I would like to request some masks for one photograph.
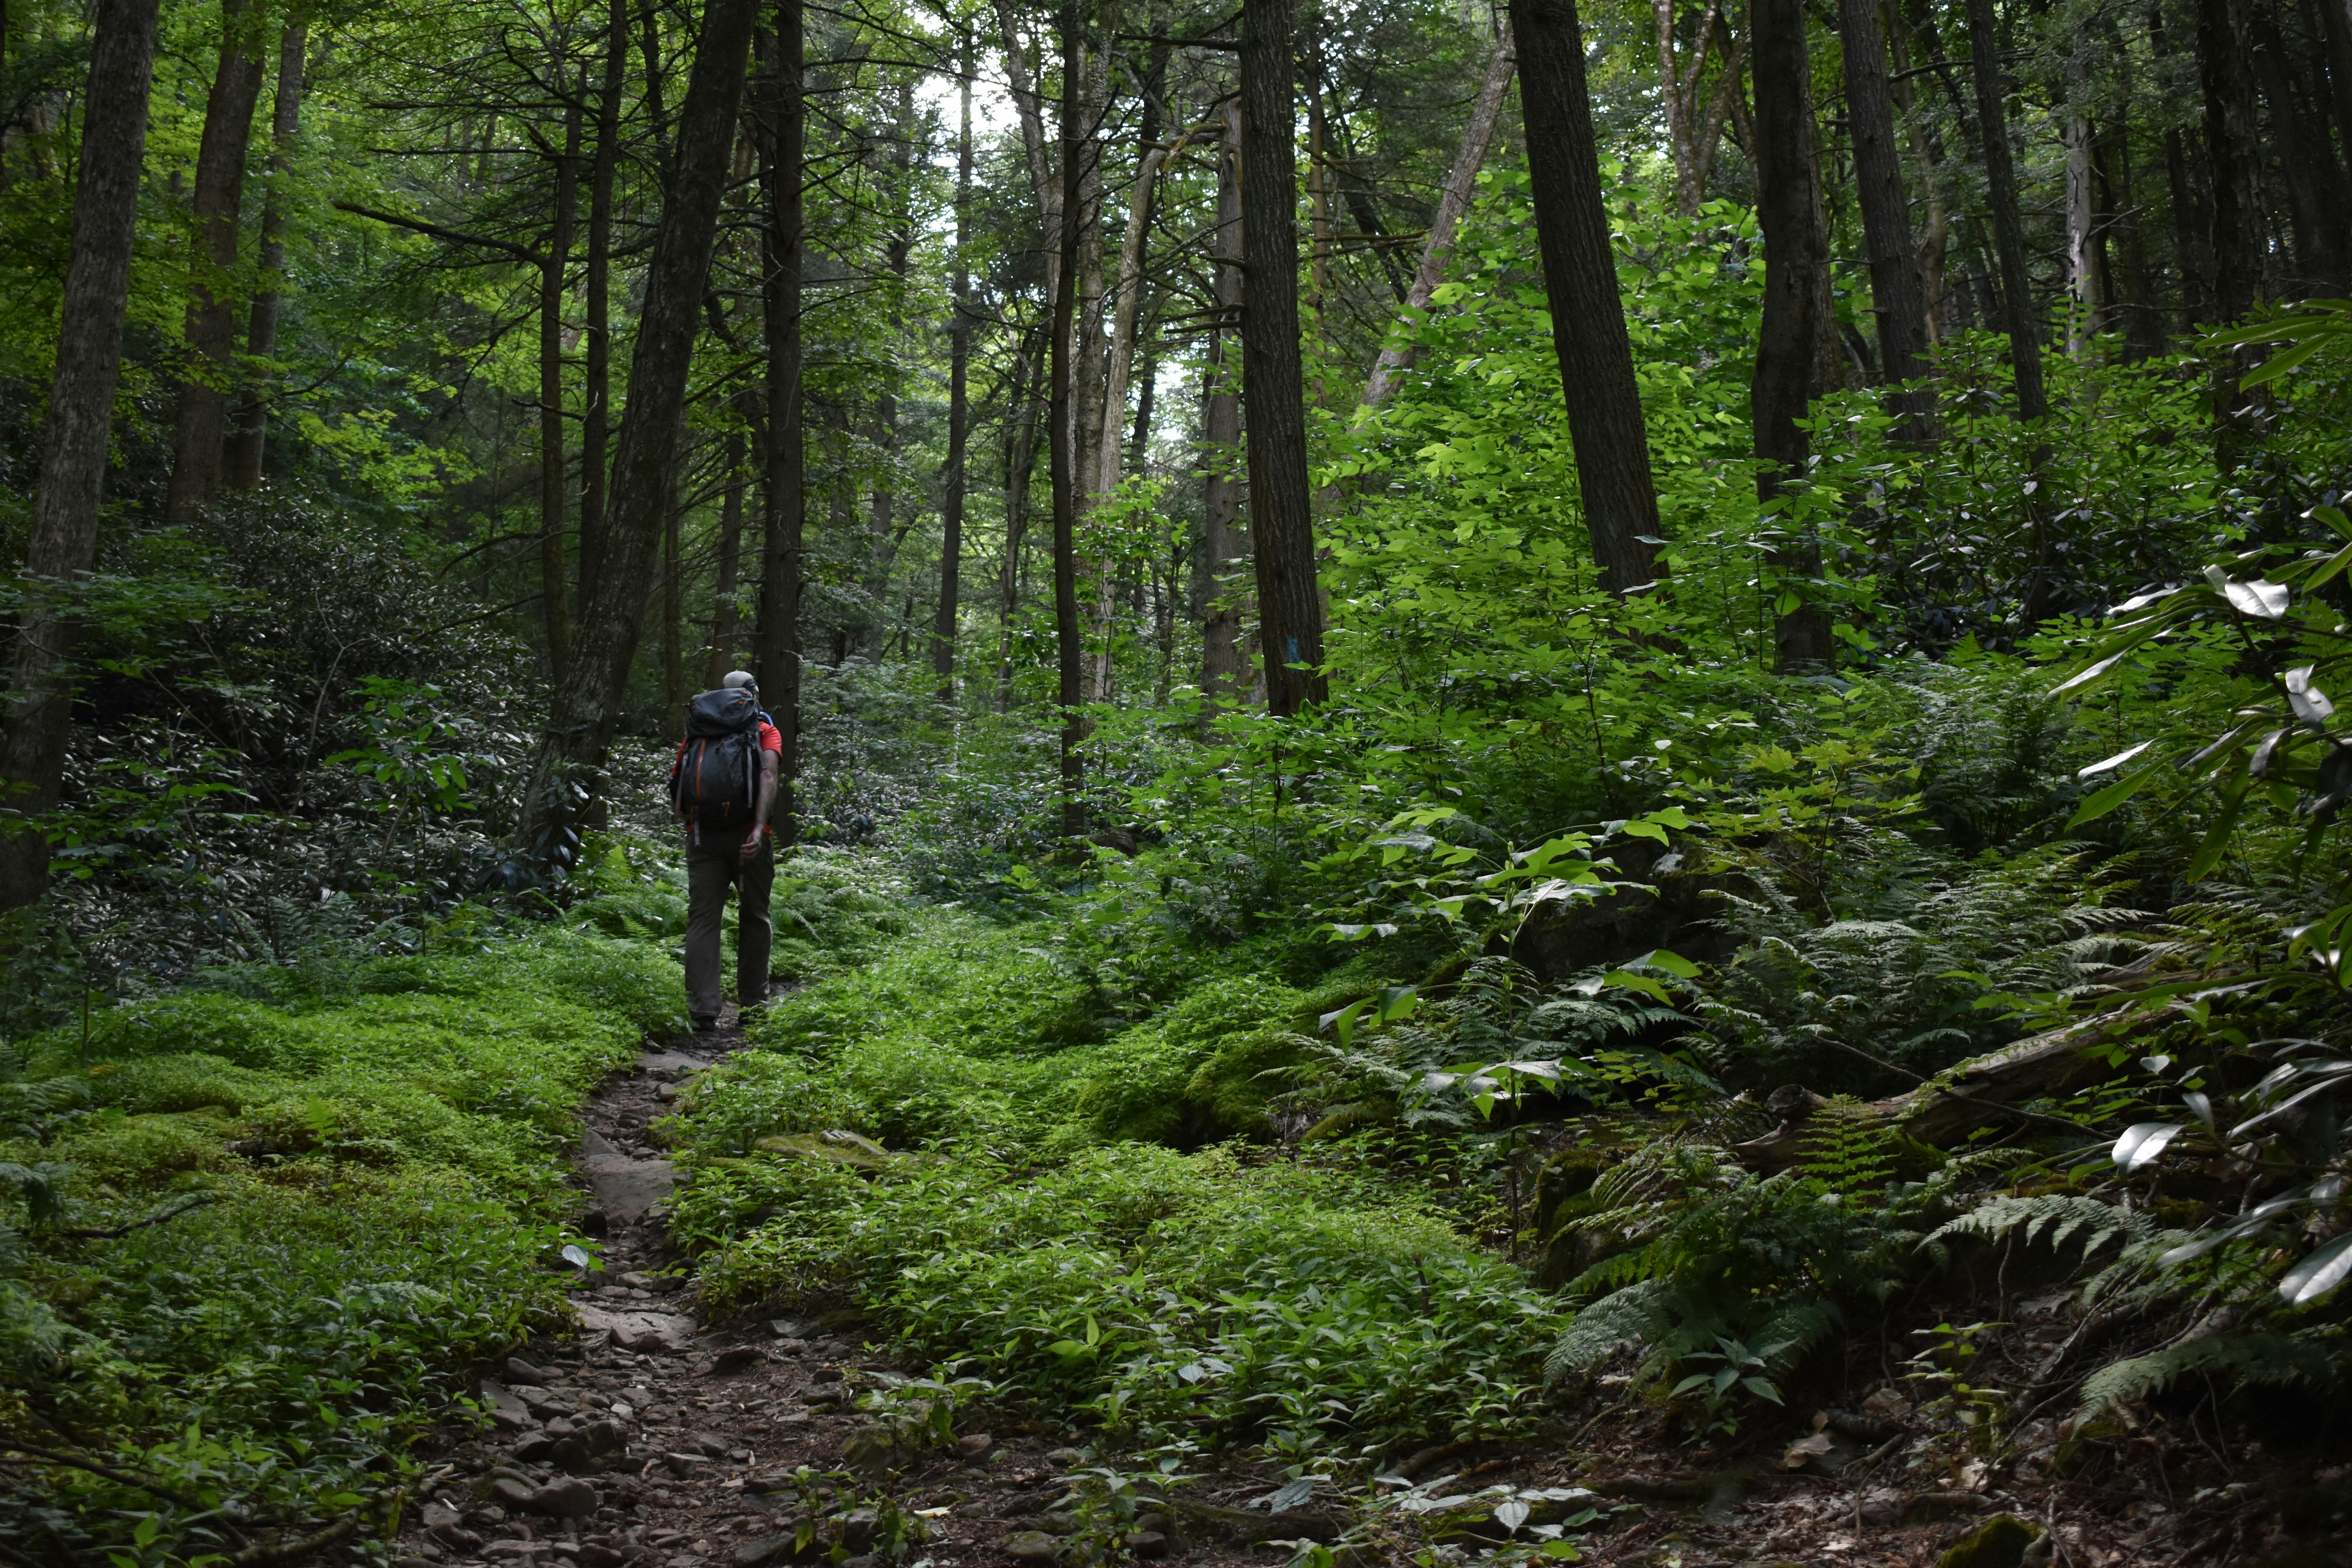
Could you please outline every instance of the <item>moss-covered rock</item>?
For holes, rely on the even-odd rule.
[[[1990,1517],[1966,1533],[1938,1558],[1938,1568],[2020,1568],[2029,1549],[2046,1532],[2043,1526],[2013,1514],[2002,1513]]]

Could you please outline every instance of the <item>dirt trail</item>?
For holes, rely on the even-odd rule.
[[[587,1225],[606,1229],[605,1267],[572,1290],[582,1330],[533,1344],[479,1385],[495,1415],[492,1430],[455,1442],[436,1464],[448,1473],[425,1494],[394,1548],[404,1568],[580,1564],[580,1568],[754,1568],[819,1557],[839,1542],[858,1568],[871,1568],[892,1530],[919,1532],[904,1553],[939,1565],[1046,1561],[1066,1489],[1059,1482],[1080,1457],[1048,1434],[963,1434],[956,1447],[914,1457],[887,1477],[848,1483],[834,1474],[807,1494],[791,1481],[796,1467],[841,1473],[846,1441],[865,1423],[854,1401],[889,1363],[866,1357],[855,1333],[776,1320],[715,1325],[702,1321],[660,1223],[674,1176],[647,1131],[686,1078],[744,1045],[731,1006],[716,1035],[659,1042],[601,1090],[586,1111],[580,1170],[593,1205]],[[795,1552],[802,1524],[814,1524],[814,1540]]]

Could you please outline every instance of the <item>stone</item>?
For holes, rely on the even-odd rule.
[[[625,1559],[625,1552],[609,1544],[594,1541],[582,1543],[578,1558],[583,1568],[617,1568]]]
[[[2041,1524],[2007,1512],[1990,1517],[1968,1531],[1937,1559],[1937,1568],[2023,1568],[2029,1549],[2040,1542],[2046,1531]]]
[[[813,1331],[814,1325],[797,1320],[779,1319],[770,1321],[770,1331],[780,1340],[799,1341],[804,1342]]]
[[[730,1556],[730,1568],[766,1568],[770,1564],[791,1560],[794,1556],[795,1534],[788,1533],[747,1542],[735,1547]]]
[[[1050,1511],[1041,1516],[1037,1526],[1045,1532],[1059,1536],[1066,1536],[1076,1533],[1077,1523],[1075,1514],[1066,1511]]]
[[[626,1429],[617,1420],[606,1418],[589,1422],[580,1434],[591,1452],[601,1458],[608,1458],[620,1456],[626,1448]]]
[[[528,1560],[549,1554],[551,1550],[547,1543],[530,1541],[502,1540],[490,1542],[481,1550],[485,1559],[516,1559]]]
[[[852,1555],[862,1553],[870,1546],[878,1525],[878,1515],[876,1510],[869,1508],[859,1508],[844,1516],[841,1521],[841,1541]]]
[[[721,1458],[728,1456],[732,1447],[726,1439],[708,1432],[695,1432],[688,1435],[686,1442],[709,1458]]]
[[[844,1560],[837,1568],[877,1568],[882,1560],[877,1556],[870,1553],[853,1556]]]
[[[573,1476],[585,1475],[599,1468],[597,1458],[584,1438],[576,1435],[562,1437],[551,1444],[548,1458],[558,1468]]]
[[[711,1370],[713,1375],[730,1375],[742,1372],[764,1361],[764,1354],[758,1347],[751,1345],[734,1345],[720,1351],[714,1362]]]
[[[583,1303],[573,1304],[583,1329],[591,1333],[609,1332],[614,1344],[625,1351],[681,1352],[691,1348],[694,1335],[693,1320],[674,1313],[646,1310],[621,1310]]]
[[[1083,1464],[1086,1456],[1076,1448],[1065,1447],[1051,1450],[1045,1457],[1046,1463],[1066,1468]]]
[[[1055,1538],[1039,1531],[1024,1531],[1010,1534],[1004,1542],[1004,1552],[1014,1563],[1035,1565],[1051,1564],[1055,1557],[1060,1546]]]
[[[682,1480],[690,1479],[696,1468],[708,1462],[699,1453],[666,1452],[661,1457],[663,1464],[676,1479]]]
[[[508,1509],[522,1509],[530,1506],[534,1494],[533,1489],[527,1484],[511,1477],[500,1476],[491,1481],[488,1495],[490,1500]]]
[[[1129,1536],[1128,1545],[1132,1554],[1139,1560],[1155,1560],[1169,1555],[1169,1542],[1167,1536],[1156,1531],[1140,1531]]]
[[[641,1052],[635,1060],[639,1070],[656,1076],[672,1076],[706,1070],[712,1065],[709,1059],[674,1050],[665,1050],[658,1052]]]
[[[532,1511],[561,1519],[583,1519],[594,1513],[602,1501],[595,1488],[586,1480],[574,1478],[550,1483],[530,1493],[528,1505]]]
[[[504,1384],[493,1379],[483,1378],[478,1384],[479,1397],[488,1408],[492,1419],[502,1430],[520,1430],[535,1424],[529,1409],[520,1398]]]
[[[444,1526],[455,1526],[461,1521],[462,1515],[457,1508],[436,1500],[428,1500],[420,1509],[418,1517],[420,1525],[428,1531]]]
[[[593,1129],[583,1130],[579,1165],[593,1192],[597,1206],[604,1210],[612,1223],[629,1224],[646,1218],[655,1207],[667,1202],[676,1186],[676,1171],[670,1161],[657,1159],[634,1160]]]
[[[957,1450],[960,1457],[968,1459],[977,1458],[986,1454],[993,1445],[992,1435],[986,1433],[966,1434],[957,1440]]]
[[[1926,1491],[1912,1496],[1902,1506],[1900,1520],[1906,1525],[1942,1521],[1968,1515],[1984,1513],[1991,1507],[1988,1500],[1977,1494],[1953,1491]]]
[[[519,1357],[509,1357],[504,1367],[507,1382],[511,1384],[544,1387],[556,1380],[552,1373]]]
[[[485,1539],[478,1533],[454,1522],[432,1528],[430,1531],[436,1541],[454,1551],[463,1553],[477,1552],[481,1547]]]
[[[527,1463],[536,1463],[546,1459],[556,1445],[557,1436],[543,1430],[528,1434],[514,1444],[510,1451],[514,1458]]]

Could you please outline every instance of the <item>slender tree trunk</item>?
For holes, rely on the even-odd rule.
[[[939,596],[934,623],[932,648],[939,701],[950,704],[955,698],[954,677],[966,487],[969,418],[968,372],[971,324],[969,258],[969,215],[972,180],[971,82],[976,61],[969,36],[961,47],[955,226],[955,251],[950,326],[949,440],[942,504],[942,534]]]
[[[610,430],[611,279],[614,186],[621,149],[621,114],[629,37],[626,0],[610,0],[591,186],[584,284],[583,396],[577,578],[582,600],[593,596],[604,550]]]
[[[548,243],[542,258],[539,308],[539,421],[541,483],[540,569],[542,605],[551,669],[560,671],[570,656],[572,638],[569,610],[567,543],[565,526],[567,476],[563,422],[562,335],[566,282],[573,237],[583,107],[576,97],[567,109]]]
[[[2067,272],[2074,304],[2068,319],[2067,353],[2077,361],[2086,358],[2098,330],[2102,308],[2095,255],[2095,222],[2094,183],[2095,127],[2086,100],[2089,95],[2089,72],[2080,54],[2084,43],[2077,38],[2065,68],[2067,102],[2061,133],[2065,153],[2064,193]]]
[[[1054,587],[1057,655],[1057,702],[1063,716],[1059,756],[1065,835],[1077,838],[1086,833],[1082,746],[1086,733],[1081,706],[1081,647],[1076,584],[1076,531],[1079,474],[1075,411],[1076,295],[1084,185],[1081,168],[1092,128],[1082,124],[1083,37],[1080,9],[1075,0],[1066,0],[1059,16],[1063,61],[1063,91],[1060,120],[1062,199],[1058,265],[1050,339],[1049,474],[1052,489]]]
[[[2032,422],[2047,414],[2037,323],[2005,107],[2006,90],[2000,62],[2000,43],[1992,0],[1967,0],[1970,49],[1996,253],[2000,274],[2001,309],[2011,345],[2019,420]]]
[[[1250,574],[1243,563],[1249,546],[1238,525],[1241,515],[1238,462],[1242,431],[1235,346],[1243,300],[1244,264],[1240,167],[1241,133],[1239,106],[1230,101],[1223,107],[1217,198],[1218,225],[1211,243],[1216,310],[1206,352],[1202,410],[1204,552],[1208,592],[1204,607],[1202,691],[1211,705],[1241,701],[1247,685],[1242,661],[1241,630]]]
[[[646,592],[667,510],[690,367],[730,163],[752,28],[754,0],[709,0],[678,123],[674,164],[647,271],[629,380],[630,397],[618,440],[606,557],[593,597],[583,605],[573,655],[555,687],[551,721],[537,759],[526,805],[525,851],[557,870],[566,870],[578,855],[578,808],[590,796],[620,712],[646,608]]]
[[[67,272],[47,417],[24,563],[26,595],[19,612],[0,751],[0,803],[20,821],[42,818],[58,804],[75,687],[71,666],[73,584],[93,564],[110,447],[112,408],[120,374],[159,9],[157,0],[98,0]],[[40,826],[0,829],[0,908],[14,909],[34,902],[47,888],[50,846]]]
[[[1402,303],[1399,330],[1392,331],[1375,363],[1362,401],[1366,408],[1378,409],[1389,399],[1398,375],[1412,365],[1417,349],[1410,331],[1424,318],[1435,289],[1443,280],[1460,224],[1475,193],[1475,181],[1492,142],[1517,65],[1517,56],[1507,14],[1500,18],[1501,34],[1488,65],[1461,142],[1433,215],[1415,276]]]
[[[2352,0],[2315,0],[2326,47],[2329,110],[2347,162],[2352,162]]]
[[[1751,38],[1759,212],[1766,252],[1765,289],[1751,394],[1759,499],[1769,504],[1803,474],[1809,450],[1807,435],[1800,426],[1820,389],[1817,348],[1822,275],[1829,265],[1826,243],[1815,219],[1817,171],[1804,0],[1751,0]],[[1827,614],[1817,603],[1806,602],[1778,617],[1776,665],[1782,671],[1822,668],[1834,661]],[[1822,563],[1817,542],[1790,536],[1773,552],[1773,564],[1790,579],[1818,578]],[[1783,585],[1810,602],[1810,583],[1789,582]]]
[[[1575,0],[1513,0],[1510,9],[1519,56],[1528,163],[1547,292],[1586,521],[1602,587],[1622,596],[1652,582],[1659,520],[1639,395],[1603,201],[1586,80],[1584,47]]]
[[[2211,177],[2211,242],[2214,258],[2214,315],[2218,324],[2236,323],[2252,309],[2260,284],[2265,223],[2261,193],[2261,156],[2245,46],[2247,16],[2239,0],[2198,0],[2196,43],[2205,104],[2205,139]],[[2239,388],[2242,369],[2237,353],[2216,354],[2211,371],[2217,464],[2225,474],[2239,468],[2253,438],[2254,396]]]
[[[1927,309],[1896,142],[1887,47],[1881,29],[1877,0],[1841,0],[1840,30],[1859,201],[1868,256],[1882,372],[1889,384],[1911,383],[1926,376]],[[1924,389],[1893,396],[1892,406],[1912,423],[1914,436],[1933,409],[1933,394]]]
[[[184,523],[210,500],[222,483],[236,331],[235,300],[241,204],[251,128],[266,64],[254,39],[256,0],[221,0],[222,39],[215,74],[209,92],[193,187],[194,247],[185,332],[186,363],[180,384],[174,432],[174,460],[166,497],[166,521]]]
[[[778,797],[773,816],[780,842],[793,843],[798,827],[793,808],[799,752],[803,638],[802,614],[805,520],[805,463],[803,362],[803,195],[805,139],[804,16],[801,0],[776,0],[773,35],[764,42],[761,179],[767,209],[761,237],[767,391],[762,566],[754,669],[765,702],[782,740]]]
[[[2346,290],[2344,215],[2336,197],[2336,173],[2324,128],[2316,143],[2305,135],[2284,44],[2272,16],[2254,13],[2253,70],[2269,107],[2270,140],[2277,153],[2280,173],[2287,192],[2290,228],[2300,277],[2298,292],[2335,295]]]
[[[1048,355],[1045,340],[1050,333],[1053,316],[1049,294],[1047,310],[1032,341],[1025,340],[1016,347],[1013,395],[1005,422],[1007,448],[1004,473],[1005,540],[1001,572],[997,711],[1009,712],[1013,694],[1013,618],[1018,609],[1022,555],[1028,519],[1028,502],[1039,430],[1039,394]]]
[[[307,58],[307,18],[298,11],[287,20],[281,36],[273,113],[269,184],[261,222],[258,287],[250,309],[247,350],[251,362],[229,448],[227,483],[236,489],[251,489],[260,483],[264,467],[268,413],[263,393],[270,373],[267,365],[274,358],[280,314],[290,199],[291,167],[299,139],[300,105],[305,88]]]
[[[683,735],[688,698],[683,628],[685,609],[681,508],[673,497],[666,509],[660,601],[662,619],[661,647],[665,700],[665,735]]]
[[[1061,184],[1051,165],[1045,140],[1042,97],[1028,72],[1025,47],[1019,36],[1012,0],[995,0],[1009,85],[1023,133],[1024,148],[1039,216],[1046,300],[1051,300],[1058,285]]]
[[[1249,514],[1270,712],[1284,717],[1326,699],[1321,623],[1307,456],[1297,302],[1297,177],[1293,135],[1295,104],[1289,0],[1243,0],[1240,50],[1241,193],[1244,280],[1242,335]]]
[[[896,365],[887,367],[876,402],[875,436],[880,468],[870,501],[866,589],[874,612],[863,639],[865,654],[878,662],[885,657],[889,626],[888,585],[901,530],[896,525],[896,486],[902,446]],[[886,247],[886,265],[890,275],[888,342],[898,346],[905,343],[904,305],[913,240],[912,195],[912,145],[915,129],[912,83],[900,85],[891,163],[895,207],[891,235]]]
[[[702,689],[713,689],[734,666],[740,635],[738,595],[746,483],[747,441],[740,426],[727,433],[724,458],[726,468],[713,602],[712,627],[701,678]],[[749,413],[743,405],[749,399],[738,399],[738,413]]]
[[[1744,47],[1732,41],[1719,0],[1709,0],[1696,29],[1695,48],[1687,60],[1680,57],[1675,0],[1650,0],[1659,62],[1661,95],[1667,120],[1670,153],[1675,166],[1677,211],[1685,217],[1696,217],[1706,201],[1706,190],[1725,123],[1738,96]],[[1720,40],[1723,58],[1711,99],[1702,102],[1702,84],[1709,51]]]
[[[1889,89],[1907,131],[1912,154],[1925,188],[1926,226],[1916,245],[1923,326],[1927,344],[1941,344],[1949,331],[1945,321],[1948,306],[1947,256],[1950,234],[1950,216],[1937,172],[1943,159],[1943,142],[1939,134],[1916,113],[1916,95],[1911,80],[1911,41],[1908,25],[1899,4],[1888,8],[1894,71]],[[1933,46],[1934,67],[1940,74],[1946,68],[1939,42]]]

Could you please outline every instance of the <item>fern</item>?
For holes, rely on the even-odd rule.
[[[1857,1100],[1841,1095],[1815,1111],[1802,1138],[1801,1169],[1841,1194],[1851,1194],[1884,1188],[1895,1175],[1897,1138]]]
[[[1587,1371],[1627,1349],[1645,1346],[1664,1331],[1668,1321],[1663,1304],[1667,1287],[1651,1279],[1615,1291],[1580,1310],[1545,1357],[1543,1373],[1548,1383],[1557,1383],[1570,1373]]]
[[[2045,1237],[2053,1250],[2063,1253],[2071,1240],[2080,1237],[2084,1262],[2111,1240],[2146,1241],[2153,1238],[2158,1227],[2146,1215],[2098,1199],[2076,1194],[2053,1194],[2030,1196],[1996,1195],[1930,1233],[1921,1244],[1932,1247],[1952,1236],[1969,1235],[1997,1242],[2021,1230],[2028,1246]]]
[[[2335,1352],[2339,1347],[2313,1334],[2267,1332],[2238,1334],[2215,1334],[2111,1363],[2086,1379],[2079,1395],[2080,1411],[2086,1415],[2112,1405],[2131,1403],[2162,1392],[2187,1376],[2200,1375],[2240,1385],[2279,1387],[2301,1385],[2324,1394],[2336,1390],[2343,1381]]]

